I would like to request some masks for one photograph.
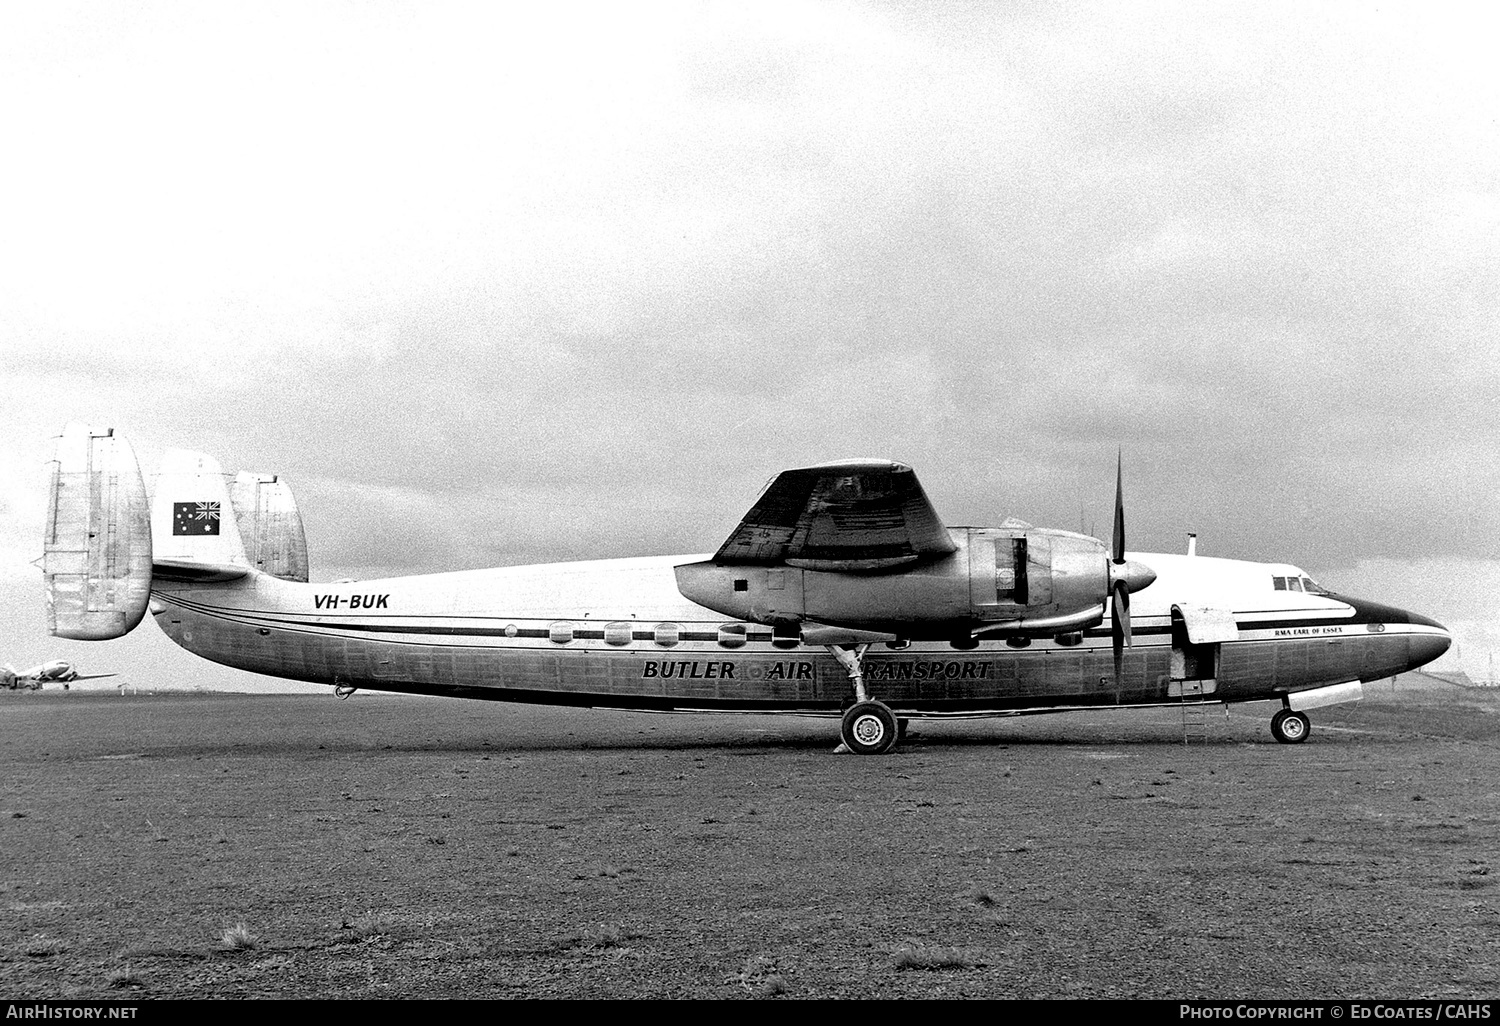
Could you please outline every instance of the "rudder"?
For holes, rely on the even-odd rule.
[[[78,640],[107,640],[125,635],[141,622],[149,599],[152,577],[152,537],[145,487],[134,453],[127,441],[109,429],[95,430],[75,421],[65,427],[52,463],[42,569],[44,574],[48,628],[54,636]]]
[[[249,565],[276,578],[304,583],[308,581],[309,564],[303,523],[289,484],[276,475],[240,471],[230,487],[230,497]]]

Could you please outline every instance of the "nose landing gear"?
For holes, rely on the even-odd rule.
[[[1274,715],[1271,722],[1271,731],[1276,741],[1285,744],[1299,744],[1305,741],[1311,730],[1310,720],[1304,713],[1283,708]]]

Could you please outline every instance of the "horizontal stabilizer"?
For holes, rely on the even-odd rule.
[[[152,537],[144,482],[129,442],[109,429],[95,430],[76,422],[68,424],[59,440],[50,476],[48,512],[42,559],[49,631],[56,636],[80,640],[106,640],[123,636],[140,623],[146,609],[152,580]]]
[[[153,580],[182,583],[219,583],[245,577],[249,571],[249,567],[231,564],[211,564],[199,562],[173,561],[155,561],[153,565]]]

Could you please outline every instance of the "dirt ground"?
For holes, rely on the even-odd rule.
[[[1493,998],[1500,994],[1500,697],[1462,689],[1393,691],[1387,683],[1359,704],[1315,711],[1313,738],[1296,748],[1271,741],[1266,704],[1211,713],[1205,742],[1185,746],[1178,712],[1155,710],[927,724],[889,757],[834,756],[835,723],[807,718],[651,715],[380,696],[131,695],[51,691],[0,697],[0,998],[356,997],[795,997]]]

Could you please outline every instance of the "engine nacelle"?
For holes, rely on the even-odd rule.
[[[1045,529],[986,529],[950,528],[956,551],[930,562],[883,571],[843,572],[782,565],[768,566],[703,562],[676,567],[678,588],[686,598],[735,619],[787,628],[806,622],[893,634],[906,638],[952,638],[980,632],[1041,635],[1080,630],[1102,622],[1110,581],[1109,555],[1103,542],[1084,535]]]

